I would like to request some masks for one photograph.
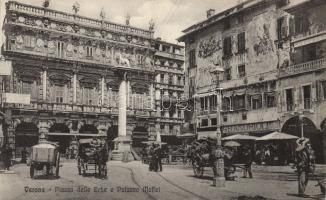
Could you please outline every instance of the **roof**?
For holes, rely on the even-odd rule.
[[[177,44],[165,41],[160,38],[156,38],[155,41],[155,42],[161,44],[169,45],[180,48],[184,48],[184,45]]]
[[[185,34],[177,39],[179,41],[184,41],[185,37],[193,33],[208,27],[209,26],[218,22],[219,22],[227,17],[234,15],[248,9],[258,5],[261,4],[266,3],[266,0],[248,0],[244,2],[236,5],[230,8],[216,14],[204,20],[189,27],[182,31]]]
[[[325,1],[323,0],[295,0],[297,1],[293,1],[296,3],[291,3],[283,9],[286,11],[292,13],[290,12],[294,12],[298,10],[305,9],[308,7],[312,7],[310,6],[313,5],[317,6],[317,5],[325,3]]]
[[[46,143],[41,143],[43,144],[39,144],[32,146],[32,148],[36,148],[47,149],[54,149],[57,147],[54,145]]]

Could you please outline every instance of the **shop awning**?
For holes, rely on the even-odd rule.
[[[275,132],[269,134],[262,137],[256,139],[257,141],[261,141],[276,140],[284,140],[297,139],[298,137],[296,136],[284,133],[275,131]]]
[[[203,131],[196,133],[198,134],[198,138],[197,139],[213,138],[216,138],[216,131]]]
[[[102,134],[92,134],[76,133],[46,133],[46,135],[55,136],[80,136],[95,137],[105,137],[108,135]]]

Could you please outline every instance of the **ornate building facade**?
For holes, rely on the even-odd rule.
[[[194,132],[198,133],[198,137],[216,136],[216,123],[220,121],[223,136],[234,134],[247,134],[259,136],[275,131],[281,131],[300,136],[298,129],[293,129],[293,125],[300,127],[300,121],[291,122],[291,116],[295,118],[295,113],[286,111],[285,103],[287,98],[284,91],[292,87],[304,87],[296,92],[296,104],[301,111],[313,108],[313,113],[304,116],[307,126],[303,130],[307,132],[305,136],[311,138],[314,147],[318,154],[318,161],[322,163],[326,154],[325,147],[325,134],[321,133],[323,129],[322,121],[326,118],[325,112],[322,111],[325,106],[322,99],[316,100],[316,88],[315,79],[321,86],[325,77],[325,65],[323,53],[310,59],[311,64],[305,64],[307,60],[299,60],[326,48],[320,43],[322,39],[318,38],[318,41],[314,39],[306,40],[306,36],[302,37],[297,34],[291,35],[294,22],[297,26],[297,31],[306,26],[292,20],[292,9],[299,13],[301,12],[295,8],[291,9],[292,4],[285,0],[266,1],[258,0],[244,2],[217,14],[211,9],[207,11],[207,19],[184,30],[184,35],[178,39],[185,42],[185,54],[186,94],[194,103],[193,117],[191,121]],[[219,76],[219,84],[222,94],[222,107],[220,119],[217,118],[217,101],[215,92],[216,86],[211,75],[211,71],[221,66],[224,70]],[[321,1],[310,2],[306,4],[311,7],[311,13],[316,13],[314,18],[316,22],[325,26],[325,14],[319,10],[313,9],[314,5],[322,5]],[[302,50],[297,44],[303,45],[320,42],[310,49]],[[307,133],[313,123],[313,134]],[[319,36],[323,30],[314,33]],[[291,39],[292,36],[300,39]]]
[[[31,94],[31,105],[4,103],[2,109],[6,116],[6,126],[5,130],[10,145],[15,149],[18,157],[21,148],[30,146],[37,143],[40,135],[45,135],[50,140],[59,142],[62,153],[74,136],[83,137],[92,134],[106,135],[109,141],[122,137],[132,139],[134,148],[141,147],[143,141],[160,133],[163,125],[168,134],[178,134],[183,115],[178,115],[177,111],[172,115],[161,116],[160,105],[160,91],[183,91],[183,82],[179,82],[179,75],[183,81],[183,62],[182,47],[154,39],[154,25],[151,21],[148,30],[137,28],[130,25],[130,17],[126,17],[126,25],[114,23],[105,20],[105,14],[102,10],[100,15],[101,19],[93,19],[78,15],[79,5],[74,4],[72,14],[41,7],[24,4],[9,0],[6,5],[6,14],[3,26],[6,38],[2,53],[6,59],[11,60],[13,71],[12,75],[3,79],[3,93],[14,93]],[[173,75],[173,82],[169,81],[163,84],[159,78],[164,70],[167,74]],[[156,49],[164,44],[173,50],[167,53],[160,49]]]

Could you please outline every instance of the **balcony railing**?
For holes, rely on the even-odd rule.
[[[184,56],[179,54],[172,53],[160,51],[158,51],[154,54],[157,56],[166,57],[172,59],[180,60],[182,61],[184,60]]]
[[[303,73],[314,71],[326,68],[326,58],[322,58],[322,59],[315,60],[304,63],[302,63],[295,65],[290,66],[285,68],[281,68],[280,71],[279,75],[280,77],[284,77],[298,74]]]
[[[9,10],[29,14],[36,16],[39,16],[53,18],[57,20],[61,20],[68,21],[74,23],[78,23],[99,28],[105,28],[111,30],[125,32],[137,35],[139,35],[147,37],[153,37],[153,31],[146,30],[138,28],[120,24],[89,18],[63,12],[53,10],[45,8],[19,3],[14,1],[10,1],[9,3],[8,1],[9,6]]]
[[[36,111],[43,111],[58,112],[69,113],[71,112],[97,114],[101,113],[104,114],[118,115],[118,107],[97,106],[93,105],[80,105],[76,104],[60,103],[56,103],[36,102],[32,102],[29,104],[22,104],[4,103],[4,107],[7,108],[21,109],[25,110]],[[138,109],[136,110],[132,110],[128,111],[128,115],[134,116],[147,117],[156,117],[155,115],[155,111],[154,111],[147,109]]]

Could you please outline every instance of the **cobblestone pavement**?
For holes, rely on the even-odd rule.
[[[92,176],[94,175],[84,176],[78,175],[76,164],[74,161],[64,162],[60,170],[60,179],[48,178],[31,179],[29,175],[29,167],[23,164],[15,165],[12,170],[12,173],[0,173],[0,200],[26,199],[41,200],[51,199],[80,200],[115,199],[155,199],[170,200],[181,199],[194,200],[201,199],[205,200],[212,199],[251,199],[248,197],[255,197],[259,199],[258,195],[267,199],[302,199],[296,196],[297,190],[297,185],[296,176],[293,169],[289,167],[271,167],[253,166],[254,179],[237,178],[236,181],[226,181],[226,188],[216,188],[212,186],[212,170],[206,167],[203,178],[198,178],[194,177],[191,167],[179,165],[171,166],[164,166],[163,172],[148,172],[148,166],[137,161],[126,163],[111,160],[108,164],[108,179],[102,179]],[[308,183],[307,192],[311,199],[322,199],[319,188],[314,186],[317,179],[325,175],[326,171],[324,166],[319,166],[313,180]],[[238,170],[238,176],[243,175]]]

